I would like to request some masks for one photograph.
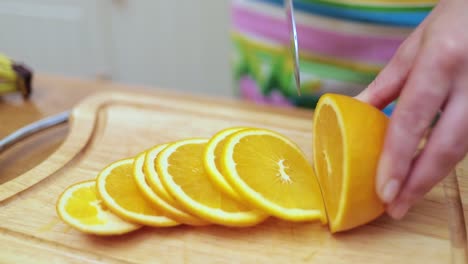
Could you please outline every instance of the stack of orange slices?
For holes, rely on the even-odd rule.
[[[247,127],[230,127],[222,130],[208,138],[189,138],[150,147],[135,156],[116,161],[104,168],[95,179],[71,185],[59,197],[57,203],[57,213],[64,222],[85,233],[104,235],[124,234],[138,229],[143,226],[160,227],[171,227],[179,225],[204,226],[213,224],[234,227],[244,227],[257,225],[271,217],[293,222],[319,222],[330,227],[331,232],[344,231],[367,223],[383,213],[384,206],[375,193],[374,181],[378,157],[380,153],[387,122],[386,116],[376,109],[351,97],[327,93],[319,101],[313,121],[313,152],[314,166],[307,159],[298,145],[280,133],[267,129]]]

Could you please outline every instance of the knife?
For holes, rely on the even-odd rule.
[[[6,137],[0,140],[0,153],[16,143],[32,135],[45,130],[52,127],[57,126],[61,124],[69,122],[70,111],[67,111],[48,117],[23,127],[17,130]]]
[[[300,73],[299,62],[298,45],[298,41],[295,20],[294,13],[293,0],[284,0],[284,7],[286,11],[287,20],[288,24],[290,39],[290,48],[292,59],[294,63],[294,71],[295,81],[297,92],[299,96],[301,95],[300,86]]]

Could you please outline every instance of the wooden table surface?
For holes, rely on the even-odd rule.
[[[134,90],[144,90],[148,88],[142,86],[118,85],[103,81],[88,81],[48,75],[40,75],[35,77],[34,82],[33,94],[28,101],[24,101],[19,94],[13,94],[0,97],[0,138],[2,138],[19,128],[30,123],[51,115],[70,109],[85,97],[97,91],[110,90],[121,90],[125,91]],[[0,154],[0,184],[4,183],[26,172],[40,163],[49,156],[60,146],[68,132],[68,125],[62,125],[46,132],[35,135],[15,145],[11,148]],[[458,178],[459,176],[461,198],[464,205],[464,210],[465,216],[467,212],[468,196],[468,181],[461,179],[468,177],[468,159],[465,159],[457,168]],[[310,111],[296,111],[293,113],[300,113],[312,116]],[[271,111],[289,111],[287,110],[276,110],[271,107]],[[465,247],[465,241],[463,241],[461,247]]]
[[[29,100],[23,100],[20,94],[8,94],[0,97],[0,139],[20,128],[33,122],[73,108],[80,101],[93,93],[101,91],[140,91],[153,92],[158,88],[139,85],[126,85],[113,83],[109,81],[88,80],[52,75],[41,74],[34,77],[33,84],[33,92]],[[68,132],[68,125],[65,124],[46,131],[48,132],[39,133],[20,142],[0,154],[0,185],[30,170],[52,154],[62,143]],[[301,111],[282,109],[276,109],[272,107],[269,111],[276,112],[289,112],[294,115],[302,115],[313,116],[310,110]],[[241,103],[231,98],[221,98],[227,103],[231,102],[239,106],[251,108],[257,108],[253,104],[245,102]],[[178,95],[187,96],[182,93],[159,88],[157,92],[167,92]],[[218,98],[215,94],[214,99]]]
[[[34,86],[32,95],[30,99],[26,101],[18,94],[11,94],[0,97],[0,138],[3,138],[14,131],[26,125],[38,120],[70,109],[82,99],[97,91],[112,90],[120,90],[124,91],[133,90],[148,90],[148,87],[132,85],[120,85],[112,83],[108,81],[86,80],[72,78],[52,75],[35,75],[33,83]],[[65,138],[67,131],[68,125],[62,125],[46,133],[35,135],[29,140],[25,140],[9,149],[0,155],[0,184],[5,182],[27,171],[38,164],[55,151]],[[458,177],[468,177],[468,157],[457,166]],[[468,192],[468,186],[461,185],[461,192],[464,193],[465,187]],[[464,201],[468,202],[468,195],[461,195]],[[22,157],[18,160],[16,157]]]

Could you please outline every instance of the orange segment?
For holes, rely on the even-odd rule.
[[[77,229],[85,233],[101,235],[118,235],[127,233],[138,229],[142,226],[140,225],[128,222],[120,218],[107,209],[97,194],[95,181],[91,180],[74,184],[66,188],[57,201],[56,208],[57,213],[64,222]]]
[[[168,217],[161,210],[157,210],[151,203],[146,200],[139,190],[133,174],[133,166],[134,158],[117,161],[111,164],[99,173],[96,181],[98,193],[108,208],[121,217],[129,221],[145,225],[160,227],[166,227],[179,225],[179,223]]]
[[[133,171],[136,183],[143,196],[144,196],[155,206],[171,218],[176,220],[182,223],[190,225],[197,226],[209,225],[210,223],[192,215],[183,210],[179,207],[175,207],[161,197],[149,186],[147,178],[147,173],[145,173],[144,166],[145,161],[146,153],[142,153],[135,159]],[[153,151],[157,155],[160,151],[166,147],[166,145],[161,145],[155,147]]]
[[[204,168],[203,161],[203,155],[208,139],[188,139],[172,143],[159,154],[156,161],[157,165],[157,171],[165,188],[189,211],[203,219],[217,224],[229,226],[249,226],[257,224],[266,219],[267,215],[234,200],[217,188],[211,181]]]
[[[285,137],[275,132],[263,129],[246,129],[235,133],[228,137],[224,148],[222,161],[223,173],[233,188],[253,206],[279,218],[291,221],[303,221],[320,220],[325,223],[326,221],[320,189],[312,167],[309,163],[300,149],[291,141]]]
[[[388,119],[380,110],[351,97],[334,94],[325,94],[319,99],[314,118],[313,131],[314,137],[313,142],[314,162],[317,175],[322,189],[331,231],[336,232],[347,230],[366,223],[380,216],[384,211],[384,205],[379,199],[375,190],[375,177],[378,159],[382,148]]]

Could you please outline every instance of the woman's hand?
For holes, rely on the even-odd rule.
[[[390,120],[377,173],[377,191],[382,200],[388,204],[387,213],[397,219],[402,218],[411,206],[454,169],[455,165],[464,158],[468,150],[468,0],[441,0],[431,13],[402,44],[392,59],[376,78],[357,98],[376,106],[382,108],[398,97],[398,101]],[[424,149],[415,156],[418,146],[434,118],[440,110],[440,118],[432,130]]]

